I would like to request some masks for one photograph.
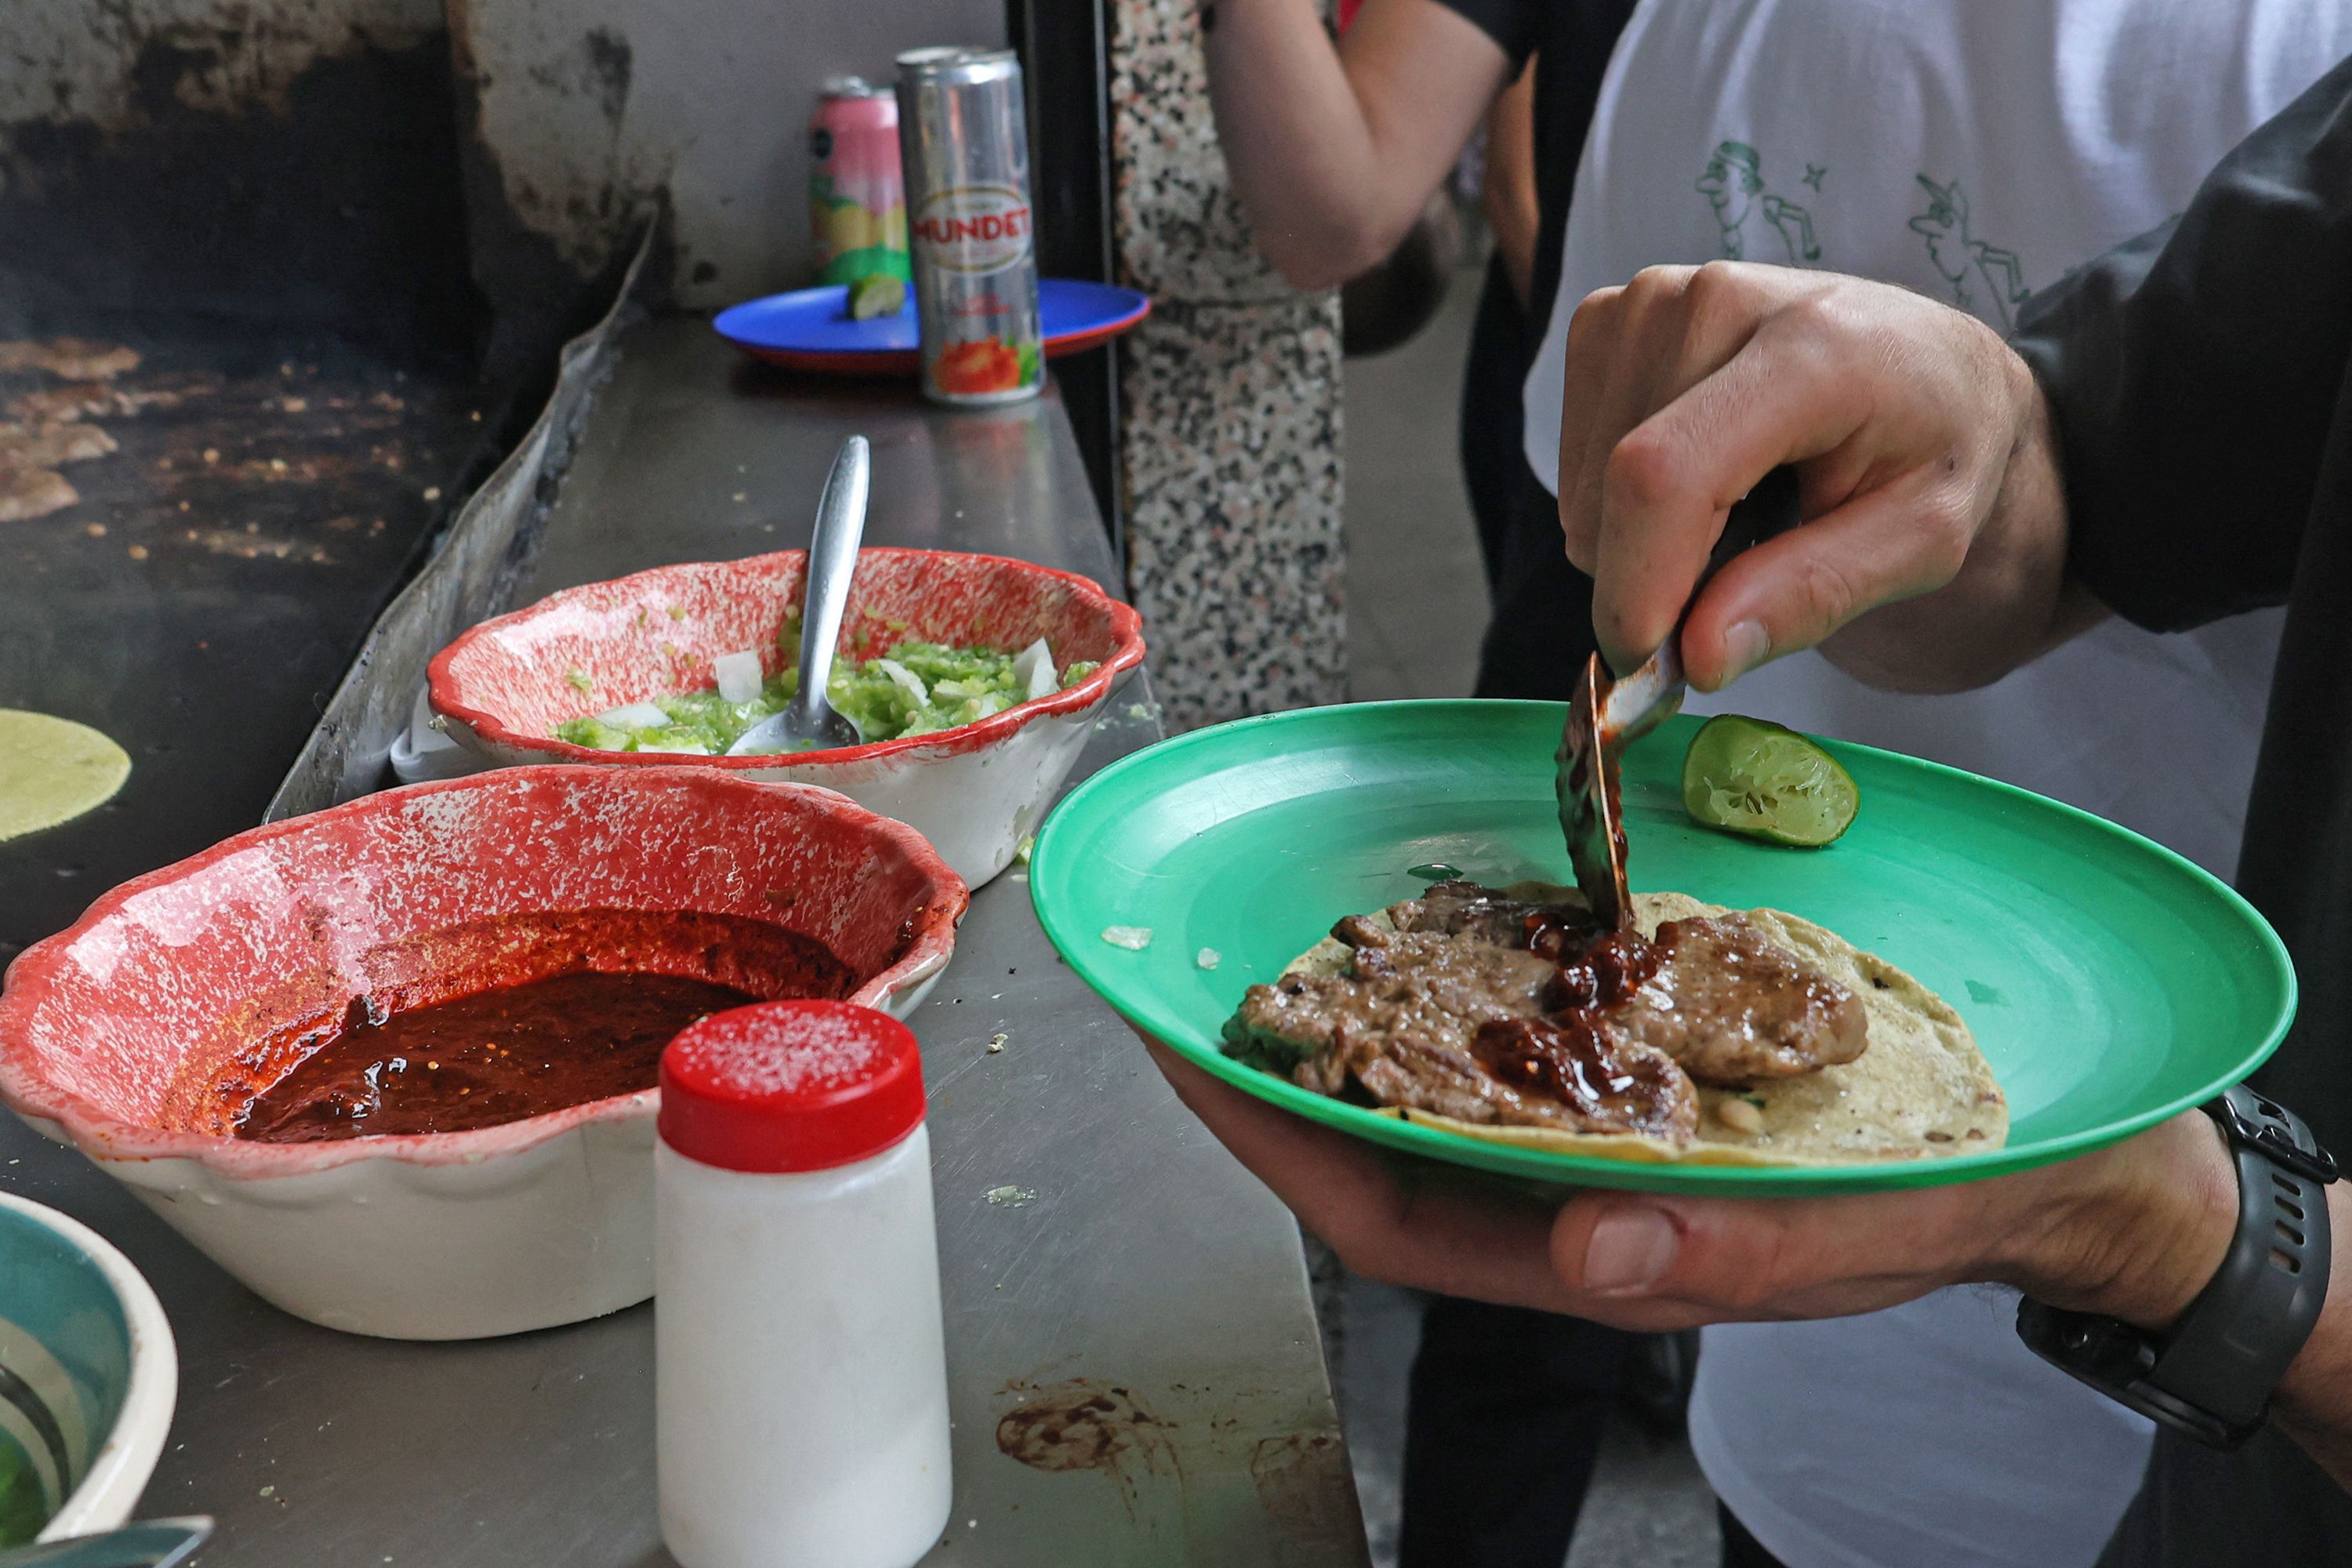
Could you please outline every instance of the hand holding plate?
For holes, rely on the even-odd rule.
[[[1310,1123],[1223,1084],[1145,1037],[1179,1098],[1352,1269],[1387,1283],[1583,1316],[1640,1331],[1662,1331],[1720,1321],[1825,1318],[1891,1307],[1948,1285],[1979,1280],[2012,1284],[2054,1304],[2104,1312],[2148,1328],[2167,1324],[2213,1275],[2236,1224],[2235,1174],[2209,1121],[2189,1111],[2120,1144],[2070,1161],[1976,1183],[1823,1197],[1710,1199],[1589,1189],[1556,1207],[1392,1157],[1348,1135]]]

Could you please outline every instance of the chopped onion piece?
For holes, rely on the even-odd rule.
[[[698,740],[679,745],[668,746],[641,744],[636,748],[640,753],[652,753],[706,756],[710,754],[709,748]]]
[[[1196,955],[1196,966],[1204,971],[1212,971],[1217,968],[1222,961],[1222,955],[1214,948],[1202,947]]]
[[[1056,689],[1057,681],[1050,650],[1045,639],[1040,638],[1034,641],[1014,657],[1013,669],[1013,676],[1025,690],[1025,700],[1034,700],[1049,694]]]
[[[880,670],[895,683],[908,693],[919,706],[929,701],[929,692],[922,679],[896,660],[884,657],[872,660],[872,667]]]
[[[1112,945],[1138,952],[1142,951],[1150,946],[1153,934],[1151,928],[1118,925],[1106,927],[1101,933],[1102,940]]]
[[[714,662],[715,682],[722,700],[729,703],[740,705],[751,702],[760,695],[761,685],[761,659],[757,651],[748,649],[719,656]]]
[[[666,727],[672,721],[665,710],[652,702],[639,702],[609,709],[597,716],[598,721],[610,726],[628,728]]]

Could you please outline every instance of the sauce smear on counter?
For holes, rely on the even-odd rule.
[[[303,1143],[374,1135],[448,1132],[487,1127],[655,1087],[661,1050],[688,1022],[759,999],[741,990],[711,982],[655,973],[581,972],[551,976],[398,1012],[384,1013],[365,997],[356,998],[331,1037],[245,1107],[233,1126],[239,1140]]]

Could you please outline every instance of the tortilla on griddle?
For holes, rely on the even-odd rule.
[[[1938,1157],[1998,1149],[2007,1139],[2006,1100],[1966,1024],[1949,1005],[1913,977],[1811,922],[1780,911],[1756,909],[1746,915],[1764,934],[1855,994],[1867,1014],[1868,1047],[1855,1060],[1792,1078],[1762,1080],[1739,1092],[1697,1084],[1702,1112],[1695,1141],[1683,1146],[1640,1133],[1583,1133],[1557,1128],[1474,1123],[1416,1109],[1383,1108],[1380,1112],[1466,1136],[1520,1147],[1636,1162],[1758,1166],[1861,1163]],[[1663,921],[1731,912],[1679,893],[1636,894],[1639,929],[1650,937]],[[1328,936],[1284,970],[1329,975],[1346,972],[1352,950]],[[1576,889],[1525,881],[1498,891],[1517,901],[1583,905]],[[1759,1108],[1761,1127],[1751,1134],[1724,1122],[1717,1108],[1735,1094]],[[1378,925],[1391,924],[1384,910],[1365,917]]]
[[[48,714],[0,708],[0,841],[65,823],[103,805],[118,792],[132,768],[128,754],[108,736],[85,725]]]

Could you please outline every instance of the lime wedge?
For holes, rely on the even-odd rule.
[[[1683,801],[1689,815],[1703,826],[1790,846],[1819,847],[1832,842],[1847,830],[1858,811],[1859,793],[1853,779],[1841,764],[1812,740],[1777,723],[1735,715],[1718,715],[1697,731],[1686,752],[1682,778]]]
[[[848,292],[848,310],[852,320],[863,321],[898,314],[904,307],[906,296],[905,283],[893,274],[873,273],[858,279],[850,285]]]

